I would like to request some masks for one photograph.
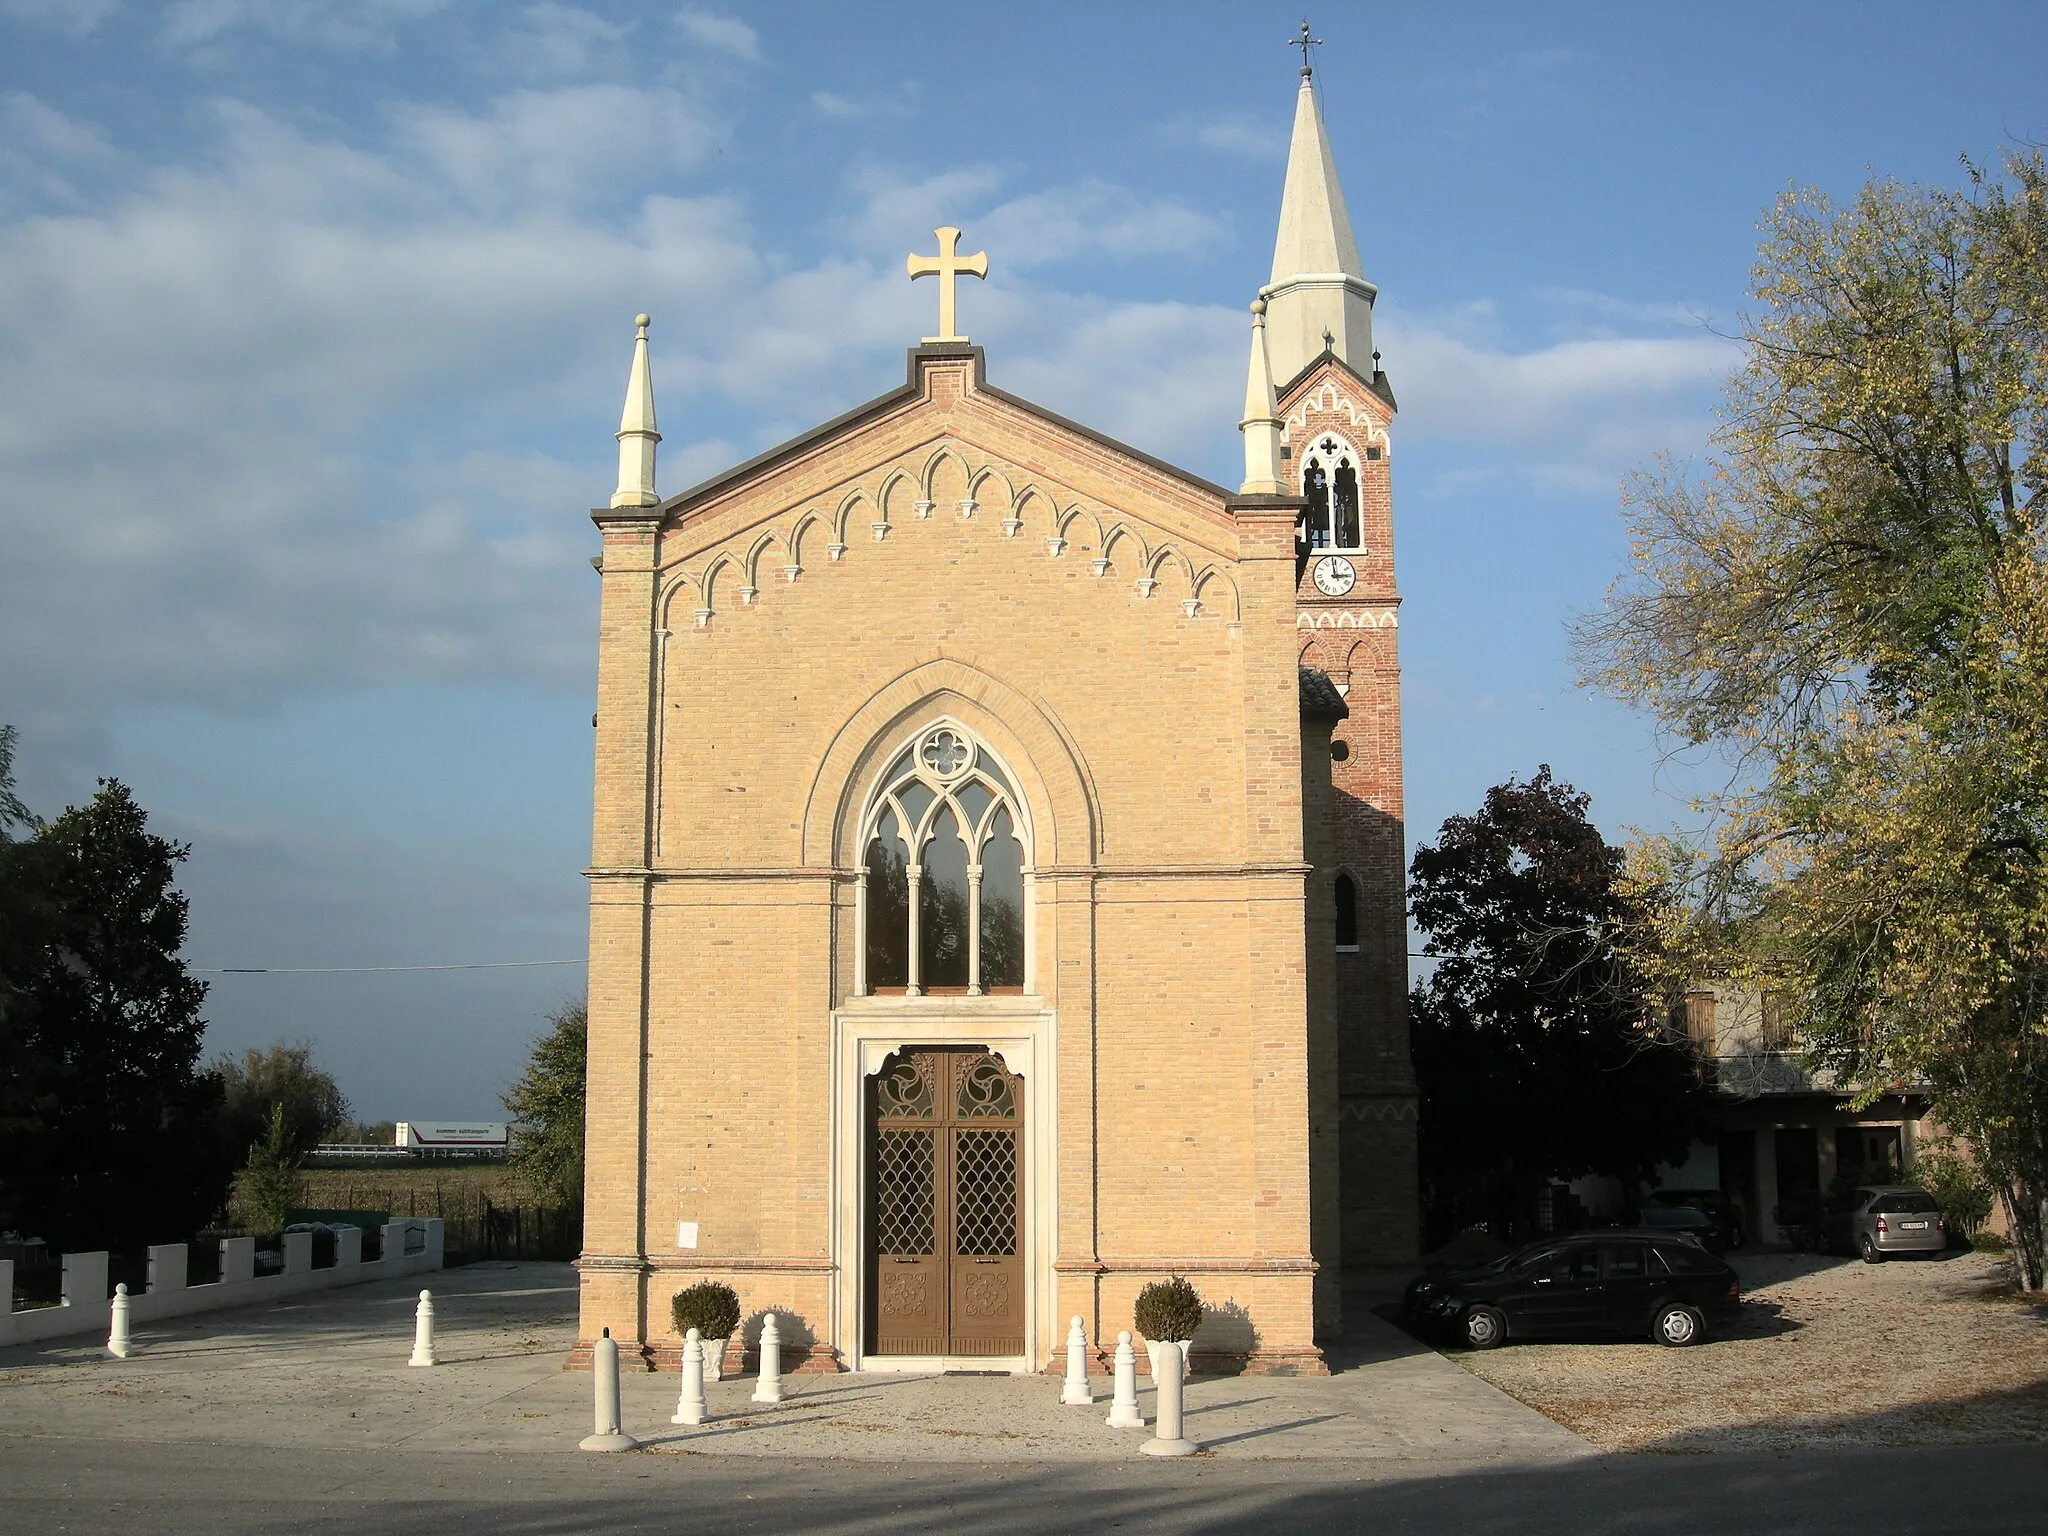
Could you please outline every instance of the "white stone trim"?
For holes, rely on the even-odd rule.
[[[1297,612],[1296,629],[1322,630],[1397,628],[1397,613],[1393,609],[1370,610],[1350,610],[1333,613],[1318,609]]]
[[[1031,997],[947,998],[854,998],[830,1016],[831,1132],[829,1251],[833,1266],[829,1290],[831,1342],[838,1348],[842,1365],[849,1371],[926,1372],[947,1369],[989,1369],[1028,1372],[1044,1352],[1044,1341],[1060,1335],[1052,1264],[1057,1248],[1058,1145],[1057,1021],[1055,1012]],[[868,1284],[864,1238],[866,1211],[864,1083],[891,1054],[907,1046],[970,1045],[994,1051],[1025,1082],[1023,1251],[1025,1295],[1025,1350],[1022,1357],[865,1357],[863,1332]]]

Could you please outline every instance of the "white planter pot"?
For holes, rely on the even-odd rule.
[[[1179,1366],[1182,1379],[1187,1378],[1187,1342],[1161,1341],[1147,1339],[1146,1343],[1152,1376],[1155,1382],[1160,1379],[1162,1371],[1162,1351],[1172,1351]]]
[[[728,1339],[705,1339],[701,1341],[704,1355],[704,1377],[707,1382],[722,1380],[722,1364]]]

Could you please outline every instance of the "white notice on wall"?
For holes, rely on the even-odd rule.
[[[695,1250],[698,1245],[698,1222],[680,1221],[677,1228],[676,1245],[679,1249]]]

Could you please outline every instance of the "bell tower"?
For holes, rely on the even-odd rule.
[[[1303,62],[1270,278],[1259,294],[1263,325],[1254,328],[1253,385],[1265,369],[1272,404],[1261,411],[1246,401],[1247,475],[1253,474],[1254,436],[1275,436],[1272,479],[1279,493],[1303,499],[1296,537],[1297,636],[1302,666],[1328,675],[1350,712],[1332,734],[1327,825],[1305,828],[1305,841],[1335,932],[1309,941],[1331,945],[1337,1030],[1339,1227],[1345,1268],[1411,1262],[1418,1249],[1417,1110],[1406,1013],[1405,851],[1398,651],[1399,593],[1395,578],[1390,473],[1395,396],[1371,341],[1376,288],[1365,279],[1327,134],[1304,26]]]

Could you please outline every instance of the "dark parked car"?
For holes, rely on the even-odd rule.
[[[1424,1274],[1409,1285],[1405,1299],[1409,1318],[1424,1330],[1456,1332],[1470,1348],[1485,1350],[1507,1341],[1571,1335],[1647,1336],[1669,1346],[1699,1343],[1712,1328],[1730,1324],[1739,1312],[1740,1284],[1732,1267],[1688,1239],[1654,1231],[1584,1233],[1542,1240],[1483,1266]]]
[[[1742,1247],[1744,1235],[1739,1211],[1729,1197],[1718,1189],[1692,1188],[1672,1188],[1653,1191],[1645,1199],[1645,1209],[1687,1208],[1700,1211],[1712,1219],[1719,1236],[1707,1246],[1719,1250]]]
[[[1710,1214],[1692,1206],[1646,1204],[1640,1212],[1640,1227],[1693,1241],[1709,1251],[1719,1250],[1723,1245],[1721,1229]]]

